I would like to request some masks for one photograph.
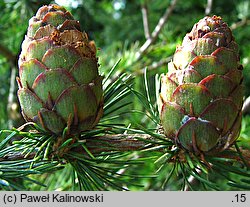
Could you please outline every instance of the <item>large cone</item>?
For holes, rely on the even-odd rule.
[[[191,32],[186,35],[181,46],[177,48],[172,61],[168,67],[168,73],[164,76],[162,76],[161,89],[159,100],[159,108],[162,125],[166,136],[176,141],[177,144],[190,151],[199,152],[217,152],[226,149],[237,139],[240,130],[242,113],[241,112],[243,96],[242,78],[242,67],[239,62],[239,56],[238,47],[234,40],[230,29],[220,17],[214,16],[212,17],[205,17],[195,24]]]
[[[87,35],[81,31],[79,22],[75,20],[71,14],[62,7],[56,5],[42,6],[35,16],[30,19],[27,34],[22,45],[22,51],[19,60],[19,76],[18,81],[19,87],[18,94],[23,116],[28,121],[32,121],[37,123],[46,130],[52,133],[61,134],[65,127],[68,126],[68,130],[73,134],[93,128],[99,120],[102,113],[103,102],[102,78],[98,73],[98,65],[96,55],[96,49],[94,43],[89,41]]]

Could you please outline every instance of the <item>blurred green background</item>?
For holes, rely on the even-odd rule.
[[[149,88],[154,91],[154,75],[158,73],[167,72],[167,64],[175,50],[176,46],[181,43],[182,39],[187,32],[191,30],[193,24],[207,14],[212,15],[216,14],[222,17],[228,24],[232,28],[236,41],[239,45],[241,57],[241,61],[244,67],[245,81],[246,91],[245,89],[246,98],[250,93],[250,67],[249,63],[250,59],[250,4],[249,0],[222,0],[218,1],[204,0],[178,0],[174,8],[167,21],[156,40],[148,49],[140,59],[136,58],[136,53],[146,40],[144,33],[142,14],[142,7],[147,7],[150,34],[152,33],[159,20],[169,6],[171,2],[170,0],[78,0],[62,0],[52,1],[44,0],[40,1],[28,0],[1,0],[0,3],[0,105],[0,129],[9,128],[13,126],[17,127],[23,122],[16,97],[17,85],[15,79],[17,75],[17,59],[20,52],[20,47],[25,35],[28,24],[28,20],[34,15],[39,7],[45,4],[53,3],[57,3],[64,6],[71,11],[75,18],[80,21],[82,27],[88,34],[90,39],[94,39],[98,48],[98,53],[101,73],[106,74],[118,59],[122,59],[117,69],[123,72],[131,73],[137,77],[135,86],[137,90],[143,91],[142,77],[143,69],[147,66],[149,71],[148,78],[150,83]],[[140,108],[138,101],[136,99],[133,108]],[[212,6],[208,6],[212,1]]]
[[[149,89],[154,94],[155,90],[154,82],[156,74],[166,73],[168,62],[175,51],[176,46],[180,44],[185,34],[190,31],[194,23],[206,15],[220,15],[231,28],[236,41],[239,45],[241,60],[244,68],[245,98],[250,95],[250,24],[250,0],[222,0],[218,1],[206,0],[178,0],[166,23],[155,40],[140,58],[137,57],[138,52],[146,40],[143,24],[142,11],[142,7],[148,14],[149,33],[153,32],[159,20],[164,14],[166,10],[170,5],[172,1],[168,0],[61,0],[54,1],[44,0],[39,1],[29,0],[0,0],[0,129],[4,129],[20,126],[24,121],[21,116],[17,98],[17,86],[15,78],[18,74],[17,61],[23,39],[27,29],[29,19],[34,16],[38,8],[44,4],[57,3],[66,7],[81,24],[82,29],[86,31],[90,39],[94,40],[97,46],[100,66],[100,72],[106,75],[114,64],[121,58],[116,73],[126,72],[135,76],[135,89],[143,93],[145,92],[143,77],[144,68],[148,67],[148,75]],[[249,115],[243,116],[243,126],[241,134],[241,138],[247,147],[249,147],[250,128],[249,127]],[[123,123],[138,122],[146,127],[151,127],[147,120],[138,115],[130,115],[121,118]],[[145,189],[157,189],[160,185],[162,178],[160,178],[165,176],[163,171],[158,179],[158,183],[152,183],[148,180],[145,180]],[[138,99],[131,98],[132,105],[129,106],[134,109],[143,109]],[[153,163],[147,163],[148,168],[142,168],[147,171],[154,168]],[[142,170],[134,168],[130,171]],[[152,100],[155,101],[155,96],[152,95]],[[49,184],[49,179],[44,179]]]

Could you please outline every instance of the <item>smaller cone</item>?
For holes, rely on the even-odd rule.
[[[243,96],[242,75],[242,67],[239,62],[239,53],[237,44],[235,42],[230,29],[224,21],[217,15],[212,17],[205,17],[195,24],[191,32],[186,35],[181,46],[177,48],[172,61],[169,65],[167,74],[162,76],[160,97],[158,103],[161,122],[166,136],[176,141],[177,144],[189,151],[212,153],[224,150],[230,146],[237,139],[240,130],[242,113],[241,112]]]

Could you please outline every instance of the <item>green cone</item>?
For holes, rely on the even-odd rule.
[[[176,141],[177,144],[189,151],[213,153],[221,151],[227,148],[237,139],[240,130],[242,113],[241,112],[243,96],[242,75],[242,67],[239,62],[239,56],[238,47],[234,40],[230,29],[220,17],[214,16],[212,17],[205,17],[195,24],[191,32],[186,35],[181,46],[177,48],[171,63],[169,63],[168,72],[161,80],[161,91],[158,103],[161,121],[166,136]]]
[[[30,19],[27,34],[22,45],[22,51],[19,58],[19,78],[17,78],[19,87],[18,94],[23,116],[28,121],[36,122],[47,131],[57,134],[61,134],[65,127],[67,126],[71,134],[76,134],[94,127],[100,119],[103,109],[103,101],[102,78],[98,72],[98,64],[96,54],[96,48],[93,42],[88,40],[87,34],[81,31],[79,22],[75,20],[71,14],[64,8],[56,5],[42,6],[35,16]]]

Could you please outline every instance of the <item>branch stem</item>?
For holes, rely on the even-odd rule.
[[[243,102],[242,113],[245,114],[250,113],[250,95],[249,97],[245,99],[244,104]]]
[[[88,149],[93,155],[97,155],[103,152],[108,152],[117,151],[121,152],[134,151],[139,151],[148,147],[148,142],[143,140],[145,140],[152,141],[156,139],[152,136],[148,134],[141,134],[137,133],[139,134],[108,134],[101,136],[90,137],[87,139],[81,141],[85,141],[85,145]],[[0,161],[13,160],[27,159],[25,155],[18,152],[14,153],[8,154],[0,158]],[[249,150],[240,149],[243,157],[248,165],[250,164],[250,154]],[[242,161],[241,158],[235,155],[228,155],[226,156],[222,154],[219,154],[216,156],[221,157],[233,159],[238,161]],[[74,152],[82,153],[87,155],[87,154],[81,146],[80,146],[70,149],[70,150]],[[32,159],[32,157],[35,157],[35,153],[31,153],[28,157],[30,159]]]
[[[146,39],[150,39],[151,37],[149,26],[148,15],[148,7],[146,1],[143,5],[142,3],[141,13],[142,12],[143,25],[145,37]]]
[[[89,139],[84,140],[88,149],[93,155],[97,155],[102,152],[121,151],[119,152],[131,151],[135,151],[143,149],[148,146],[147,145],[142,139],[148,139],[146,140],[154,139],[151,135],[145,134],[117,134],[111,135],[107,134],[107,135],[93,137],[87,138]],[[3,161],[18,160],[28,158],[23,154],[22,154],[18,152],[17,153],[13,153],[5,155],[5,156],[0,158],[0,162]],[[78,147],[71,149],[72,151],[80,153],[85,153],[82,147]],[[35,157],[35,153],[30,153],[29,158]],[[140,140],[136,139],[140,137]]]
[[[207,4],[205,10],[205,15],[209,15],[211,13],[213,2],[213,0],[207,0]]]
[[[19,119],[19,113],[17,111],[18,106],[15,100],[15,92],[16,86],[15,88],[16,80],[16,67],[12,64],[10,64],[11,66],[11,67],[10,86],[9,91],[8,99],[7,110],[9,118],[8,123],[8,128],[12,129],[11,128],[14,126],[14,119],[15,121],[18,117]]]
[[[145,53],[150,46],[155,42],[161,31],[163,27],[168,20],[174,9],[177,2],[177,0],[172,0],[170,5],[166,10],[163,16],[159,19],[158,23],[154,29],[153,33],[152,31],[151,37],[147,39],[145,43],[144,43],[136,54],[136,58],[137,60],[141,58],[144,53],[145,55]]]
[[[232,24],[230,27],[231,30],[234,30],[240,27],[247,26],[250,24],[250,20],[246,18],[245,18],[240,21]]]
[[[147,71],[151,71],[163,66],[166,65],[167,68],[167,64],[171,61],[172,57],[171,55],[170,57],[164,58],[158,62],[153,62],[151,65],[147,66],[146,65],[144,68],[138,70],[133,73],[135,76],[144,74],[145,71],[145,67],[146,67],[147,67]]]
[[[146,145],[147,144],[143,141],[141,139],[152,139],[154,138],[150,136],[152,135],[144,134],[114,134],[116,135],[111,135],[99,136],[91,138],[86,141],[86,145],[89,150],[94,154],[97,154],[101,152],[116,151],[134,151],[143,149]],[[140,140],[136,139],[140,138]]]

